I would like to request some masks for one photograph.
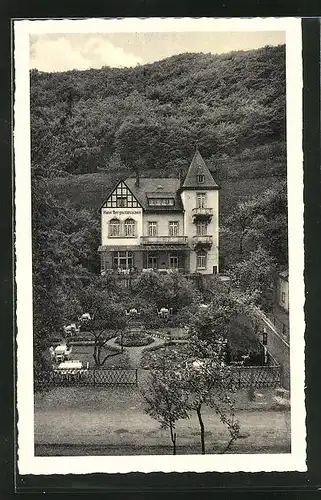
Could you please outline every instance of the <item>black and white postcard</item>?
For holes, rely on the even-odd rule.
[[[208,18],[128,19],[14,20],[14,88],[15,225],[17,352],[18,466],[19,474],[165,472],[306,471],[306,444],[304,386],[304,287],[301,21],[294,18],[213,19]]]

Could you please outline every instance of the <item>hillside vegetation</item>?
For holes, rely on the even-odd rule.
[[[36,70],[31,71],[31,103],[32,167],[44,176],[53,177],[94,173],[104,170],[113,178],[128,175],[138,167],[143,175],[155,175],[176,176],[179,170],[188,168],[196,143],[217,181],[241,179],[260,179],[272,176],[286,176],[285,146],[285,46],[278,46],[220,55],[202,54],[181,54],[152,64],[122,69],[107,68],[57,73],[43,73]]]

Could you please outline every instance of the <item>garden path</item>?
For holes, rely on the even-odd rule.
[[[124,347],[124,352],[125,350],[128,354],[129,359],[131,368],[135,369],[140,367],[140,362],[142,355],[143,352],[146,347],[150,348],[151,347],[155,347],[159,345],[163,345],[164,344],[164,340],[159,338],[154,338],[154,342],[153,342],[147,346],[131,347]],[[120,345],[115,342],[116,338],[115,338],[108,340],[107,345],[111,346],[115,346],[120,347],[118,346]]]

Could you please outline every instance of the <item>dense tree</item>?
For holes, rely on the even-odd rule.
[[[275,260],[279,267],[287,263],[288,252],[287,231],[287,201],[286,184],[282,182],[276,187],[267,189],[260,195],[249,198],[248,200],[239,202],[231,215],[226,218],[224,226],[221,229],[221,243],[225,248],[225,252],[229,254],[229,260],[231,264],[247,258],[251,252],[260,247],[264,248]]]
[[[268,252],[261,247],[258,247],[258,249],[251,253],[247,259],[236,264],[231,272],[232,280],[234,286],[249,295],[254,303],[263,307],[263,309],[268,310],[273,302],[274,296],[274,280],[276,268],[275,260],[270,256]]]
[[[195,285],[178,273],[173,273],[164,275],[154,272],[142,273],[134,283],[132,289],[132,293],[145,302],[149,303],[150,307],[157,310],[163,307],[172,308],[174,313],[185,307],[189,306],[200,301],[201,296]]]
[[[32,171],[32,222],[33,294],[33,321],[35,353],[34,357],[35,369],[43,369],[46,350],[52,342],[52,338],[61,332],[64,324],[74,318],[82,312],[82,307],[79,298],[79,292],[90,280],[92,271],[96,271],[96,252],[98,241],[98,230],[97,225],[90,214],[84,210],[79,212],[70,206],[58,204],[49,191],[47,180],[41,176],[43,171],[39,168]]]

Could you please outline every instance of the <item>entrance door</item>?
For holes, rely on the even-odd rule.
[[[177,269],[178,267],[178,257],[176,256],[170,256],[169,259],[169,268],[172,269]]]

